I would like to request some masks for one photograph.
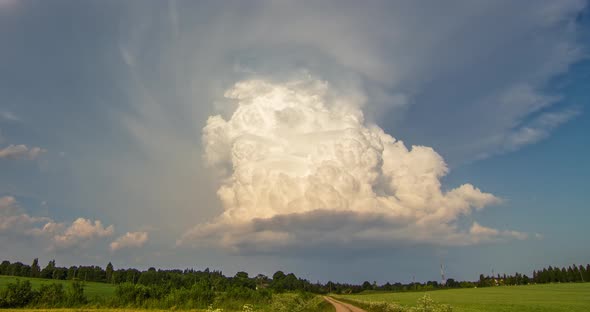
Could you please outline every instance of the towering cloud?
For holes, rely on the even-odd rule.
[[[399,180],[423,178],[385,170],[393,166],[389,160],[365,164],[376,179],[360,179],[354,182],[370,186],[358,194],[350,194],[328,183],[334,190],[333,203],[318,189],[309,180],[324,176],[319,158],[303,162],[299,154],[312,155],[287,135],[309,144],[316,144],[325,137],[308,126],[316,122],[320,132],[329,132],[334,122],[337,132],[345,129],[377,135],[378,139],[356,140],[371,147],[366,152],[384,160],[393,151],[413,162],[419,154],[429,155],[433,164],[441,153],[451,168],[464,162],[518,149],[548,137],[553,130],[576,116],[576,109],[568,104],[560,89],[549,89],[547,82],[565,72],[585,55],[585,42],[581,41],[576,18],[588,3],[580,0],[524,2],[500,1],[491,3],[452,1],[448,3],[375,1],[366,6],[354,2],[280,2],[263,0],[247,6],[215,2],[205,5],[186,2],[168,6],[143,6],[141,12],[130,7],[115,49],[120,53],[116,79],[129,97],[120,102],[132,105],[131,109],[122,108],[122,123],[136,141],[138,149],[122,146],[118,155],[96,155],[96,163],[108,163],[97,171],[111,170],[128,178],[104,183],[116,183],[121,195],[116,200],[127,207],[124,211],[129,220],[146,224],[156,220],[169,229],[159,232],[178,238],[178,224],[188,227],[188,220],[207,220],[219,203],[211,191],[210,179],[195,156],[202,153],[227,181],[220,183],[220,196],[225,216],[207,226],[201,225],[190,231],[181,239],[182,243],[227,237],[226,245],[235,245],[240,235],[224,234],[221,219],[228,219],[227,215],[244,215],[246,221],[256,217],[257,222],[229,222],[231,230],[249,223],[268,229],[266,221],[284,221],[287,215],[320,212],[343,213],[345,207],[364,207],[359,198],[371,198],[379,204],[364,208],[374,213],[383,207],[398,213],[407,209],[417,214],[424,206],[458,219],[436,227],[458,226],[440,231],[465,234],[452,241],[466,243],[472,221],[460,222],[454,207],[436,207],[435,199],[418,209],[408,206],[416,197],[409,188],[418,186]],[[305,90],[306,86],[288,86],[270,83],[270,88],[283,87],[299,94],[329,93],[320,105],[333,117],[308,117],[305,109],[315,114],[317,107],[297,104],[278,111],[263,106],[260,115],[276,123],[261,136],[257,125],[239,121],[251,100],[241,93],[235,117],[231,118],[234,108],[219,100],[220,94],[233,83],[259,77],[279,80],[304,69],[332,85],[324,91]],[[247,185],[241,181],[251,162],[240,158],[246,149],[265,145],[259,142],[250,146],[246,139],[255,136],[278,141],[298,151],[263,152],[265,170],[273,174]],[[361,113],[357,107],[363,96],[345,100],[348,96],[335,97],[328,89],[361,90],[367,102]],[[388,132],[409,142],[435,147],[437,154],[424,147],[413,148],[395,140],[390,144],[377,132]],[[223,111],[223,117],[211,117],[205,129],[204,152],[198,148],[193,135],[204,127],[206,117]],[[445,165],[437,165],[431,178],[433,190],[447,170]],[[463,196],[468,186],[450,192],[444,187],[438,189],[439,201],[447,200],[461,190]],[[294,231],[256,231],[260,236],[281,237]],[[244,88],[228,92],[251,92],[253,97],[263,96],[261,92]],[[346,113],[335,100],[354,103]],[[171,203],[176,213],[162,213],[160,207]],[[277,170],[270,164],[276,161],[290,164]],[[362,120],[364,112],[365,119],[377,122],[385,131]],[[299,125],[298,131],[283,131],[291,125]],[[447,235],[428,235],[434,239],[451,238]],[[352,126],[346,118],[361,118]],[[377,141],[392,148],[372,146]],[[112,214],[122,213],[114,204]],[[264,196],[266,185],[274,186]],[[478,206],[467,204],[466,212]],[[345,212],[344,220],[355,213]],[[380,230],[400,228],[382,226]],[[402,185],[393,191],[390,185]],[[131,181],[145,181],[139,185]]]
[[[185,234],[179,243],[214,243],[221,242],[223,246],[239,250],[243,249],[270,250],[290,246],[305,247],[309,245],[357,241],[379,242],[387,244],[403,243],[466,244],[499,238],[501,231],[484,228],[475,222],[470,230],[458,228],[457,221],[460,217],[500,201],[496,196],[481,191],[468,183],[448,191],[442,191],[440,179],[449,172],[443,158],[431,148],[423,146],[407,147],[375,125],[366,123],[360,109],[362,97],[339,96],[327,83],[311,79],[304,79],[282,83],[277,83],[263,80],[248,80],[240,82],[225,93],[225,97],[237,101],[237,108],[229,120],[219,116],[210,117],[203,131],[206,163],[219,170],[222,180],[218,195],[224,207],[224,213],[211,223],[196,226]]]

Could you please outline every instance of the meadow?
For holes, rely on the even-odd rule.
[[[427,292],[428,295],[438,303],[448,304],[452,306],[454,312],[512,312],[516,311],[555,312],[563,311],[574,312],[583,312],[590,311],[590,283],[562,283],[560,284],[552,284],[517,286],[490,287],[480,288],[457,289],[441,290]],[[334,297],[358,301],[395,303],[407,306],[413,306],[420,297],[424,296],[425,292],[365,292],[360,294],[350,295],[339,295]]]
[[[84,292],[88,298],[99,298],[103,299],[113,297],[116,289],[116,285],[106,283],[92,282],[84,282]],[[63,284],[64,288],[68,288],[72,281],[66,280],[59,280],[49,279],[7,276],[0,275],[0,289],[5,288],[8,283],[14,283],[17,279],[21,281],[27,280],[31,282],[33,289],[38,289],[43,284],[49,284],[56,283]]]

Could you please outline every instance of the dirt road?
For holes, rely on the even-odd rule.
[[[330,303],[335,307],[336,311],[337,312],[366,312],[366,311],[354,306],[347,303],[341,302],[334,299],[330,297],[324,296],[324,299]]]

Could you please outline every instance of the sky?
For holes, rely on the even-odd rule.
[[[310,280],[350,282],[375,281],[379,283],[440,280],[439,266],[444,263],[447,278],[474,280],[482,273],[527,272],[550,265],[563,266],[590,263],[590,252],[587,248],[590,157],[588,104],[590,100],[590,9],[586,0],[520,2],[510,1],[313,1],[36,1],[0,0],[0,258],[28,263],[38,256],[42,264],[54,258],[60,266],[113,263],[114,267],[214,268],[232,276],[238,270],[271,275],[279,269]]]

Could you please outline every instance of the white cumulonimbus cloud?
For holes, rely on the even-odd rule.
[[[148,232],[127,232],[126,234],[119,237],[112,242],[111,241],[110,247],[111,251],[115,251],[126,248],[136,248],[144,246],[148,239]]]
[[[366,122],[360,109],[362,96],[342,97],[331,91],[327,83],[308,78],[282,83],[259,80],[242,81],[226,92],[225,96],[237,102],[237,109],[227,121],[221,116],[211,116],[203,130],[206,163],[218,170],[223,179],[217,194],[224,208],[224,213],[211,223],[198,225],[185,233],[178,244],[218,244],[234,250],[273,250],[284,247],[306,247],[310,245],[359,242],[387,244],[415,244],[464,245],[510,237],[521,239],[527,234],[490,229],[473,222],[471,229],[462,229],[457,225],[459,218],[489,205],[498,204],[500,199],[469,184],[443,192],[440,179],[449,172],[443,158],[430,147],[420,146],[407,147],[375,125]]]
[[[29,147],[22,145],[10,145],[0,150],[0,159],[4,158],[7,159],[24,159],[33,160],[37,158],[47,150],[37,147]]]
[[[12,237],[30,237],[39,239],[47,243],[48,248],[52,250],[65,249],[75,247],[83,247],[88,245],[93,241],[97,239],[112,236],[114,232],[114,226],[110,225],[105,227],[100,220],[93,220],[82,218],[78,218],[70,224],[62,222],[58,222],[48,217],[35,217],[28,214],[24,213],[13,196],[0,197],[0,235],[6,235]]]

